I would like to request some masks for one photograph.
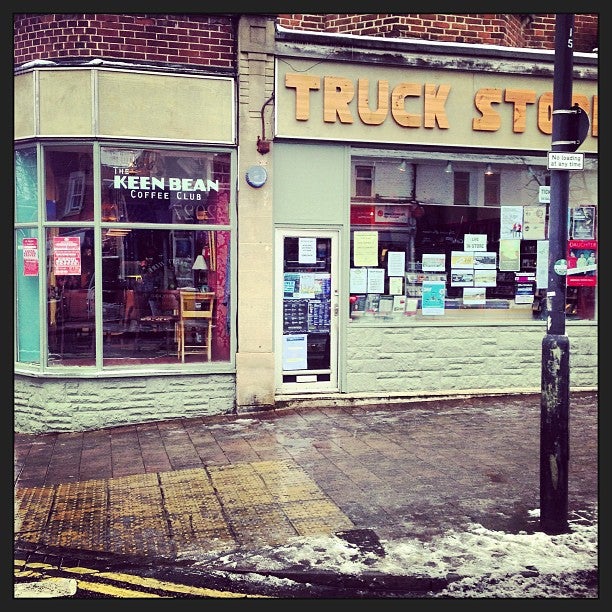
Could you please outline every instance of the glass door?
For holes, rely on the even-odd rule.
[[[338,231],[292,230],[282,229],[277,232],[276,289],[276,352],[277,392],[292,393],[338,390],[337,358],[338,354],[338,292],[337,275]]]

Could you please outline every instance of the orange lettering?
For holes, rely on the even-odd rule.
[[[389,83],[385,80],[378,80],[378,101],[376,110],[372,111],[369,106],[369,81],[366,79],[358,79],[358,114],[363,123],[370,125],[379,125],[383,123],[388,114]]]
[[[354,99],[354,85],[349,79],[337,77],[324,77],[324,122],[336,122],[336,114],[342,123],[353,123],[353,117],[347,105]]]
[[[500,129],[501,125],[501,119],[498,113],[490,107],[493,104],[499,104],[502,100],[502,93],[500,89],[484,88],[477,91],[474,100],[474,104],[483,117],[479,118],[474,118],[472,124],[473,130],[478,131],[496,131]]]
[[[536,94],[534,91],[522,90],[509,90],[511,89],[505,91],[505,96],[504,101],[513,103],[514,107],[513,112],[513,132],[518,133],[524,133],[526,126],[527,104],[533,104],[536,100]]]
[[[414,96],[419,97],[421,94],[421,86],[414,83],[401,83],[393,89],[391,96],[392,105],[391,108],[392,115],[395,121],[400,125],[404,127],[420,127],[421,123],[421,115],[407,113],[405,109],[405,98],[409,96]]]
[[[425,91],[424,110],[425,118],[424,127],[429,128],[434,128],[437,122],[439,128],[444,129],[449,129],[449,123],[444,106],[450,92],[450,85],[441,85],[436,89],[435,85],[429,84],[425,84]]]
[[[296,105],[295,118],[298,120],[307,121],[310,115],[309,100],[309,94],[310,90],[318,90],[320,87],[320,79],[319,77],[296,74],[285,74],[285,85],[289,88],[295,88],[296,92]]]

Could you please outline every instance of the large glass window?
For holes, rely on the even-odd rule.
[[[38,299],[25,304],[22,299],[26,294],[24,267],[30,270],[21,248],[16,254],[18,281],[18,336],[34,346],[35,358],[28,357],[32,351],[18,351],[18,361],[37,362],[40,345],[46,350],[44,364],[51,368],[71,366],[102,367],[182,366],[186,364],[231,361],[231,220],[230,216],[231,154],[227,152],[135,147],[54,144],[42,146],[44,184],[43,189],[42,268],[28,282],[38,287],[39,277],[46,283],[45,336],[32,336],[25,322],[39,319]],[[31,208],[34,172],[25,152],[17,157],[17,210]],[[18,230],[19,245],[29,245],[28,239],[37,243],[28,252],[38,259],[38,230]],[[99,160],[99,172],[94,173],[94,159]],[[101,177],[96,185],[94,175]]]
[[[415,160],[406,166],[395,158],[369,159],[375,167],[373,191],[377,196],[368,201],[353,196],[351,203],[351,256],[349,313],[353,322],[434,320],[482,321],[500,319],[543,320],[546,316],[546,288],[548,281],[548,207],[541,195],[545,168],[537,173],[530,164],[497,164],[494,174],[488,174],[491,164],[453,160],[454,175],[447,170],[450,166],[447,161]],[[595,318],[597,273],[596,171],[571,176],[568,239],[567,318],[589,320]],[[357,156],[352,163],[355,179],[363,164]]]

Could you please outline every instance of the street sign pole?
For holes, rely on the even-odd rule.
[[[551,169],[549,224],[549,245],[547,307],[548,314],[547,331],[542,343],[541,407],[540,432],[540,526],[545,533],[552,534],[568,532],[568,472],[569,450],[569,341],[565,333],[565,319],[569,189],[569,171],[565,169]],[[552,133],[552,152],[575,151],[576,143],[571,137],[573,128],[571,120],[574,14],[556,14]]]

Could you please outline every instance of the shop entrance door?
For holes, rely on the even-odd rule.
[[[330,391],[338,390],[338,289],[337,266],[339,233],[333,230],[300,230],[278,229],[276,237],[275,327],[276,387],[277,393],[296,393]]]

